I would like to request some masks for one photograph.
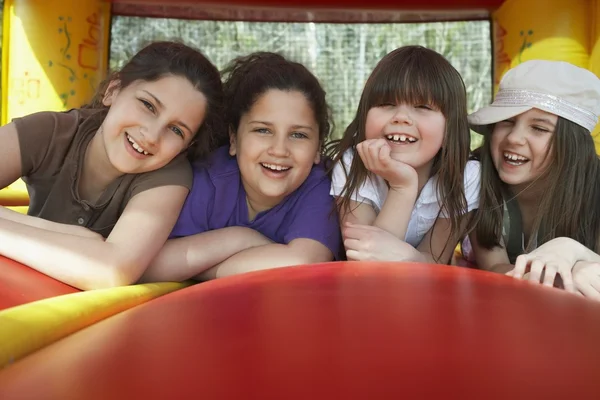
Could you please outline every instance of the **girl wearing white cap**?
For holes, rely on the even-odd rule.
[[[466,91],[460,74],[444,57],[432,50],[417,46],[405,46],[391,52],[380,61],[366,82],[355,117],[340,141],[334,143],[330,153],[336,165],[333,170],[331,194],[337,198],[347,258],[351,260],[380,260],[448,263],[454,248],[470,219],[470,212],[477,208],[479,193],[479,162],[469,160],[470,133],[468,129]]]
[[[500,272],[506,272],[516,278],[523,278],[529,271],[529,280],[552,286],[558,273],[566,290],[594,297],[600,297],[600,203],[600,161],[595,151],[591,135],[600,115],[600,80],[591,72],[565,62],[533,60],[523,63],[506,73],[493,103],[469,116],[472,129],[484,135],[484,143],[478,153],[482,170],[482,185],[475,230],[470,236],[476,261],[480,268]]]

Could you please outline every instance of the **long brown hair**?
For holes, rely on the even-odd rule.
[[[343,137],[339,140],[332,142],[328,148],[328,153],[335,163],[340,162],[344,153],[349,150],[353,151],[357,144],[365,140],[365,128],[368,111],[374,106],[385,103],[431,104],[439,108],[446,120],[445,133],[441,149],[433,160],[430,176],[437,176],[437,194],[441,212],[448,216],[451,224],[450,238],[457,238],[460,233],[460,217],[468,211],[464,188],[464,171],[469,157],[470,135],[467,118],[467,105],[465,85],[459,73],[443,56],[432,50],[419,46],[404,46],[393,51],[385,56],[377,65],[366,82],[355,117],[345,131]],[[369,174],[360,157],[354,156],[348,171],[344,166],[346,181],[337,206],[345,213],[350,212],[351,195],[363,185]],[[455,245],[449,239],[446,245]]]
[[[537,239],[538,245],[557,237],[569,237],[584,245],[596,253],[600,253],[600,160],[595,151],[593,140],[588,130],[571,121],[559,117],[550,142],[548,156],[551,157],[549,166],[538,179],[543,185],[539,206],[532,228],[532,232],[526,248],[532,250],[533,241]],[[504,205],[503,193],[509,193],[508,186],[501,181],[492,161],[490,149],[491,135],[486,133],[482,147],[474,153],[480,159],[482,168],[482,181],[479,208],[475,216],[475,230],[478,243],[483,247],[489,249],[501,245]],[[543,237],[538,236],[539,231],[543,233]]]

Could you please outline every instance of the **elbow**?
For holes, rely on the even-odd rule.
[[[334,259],[333,253],[328,250],[327,251],[307,252],[295,253],[296,256],[294,261],[294,265],[305,265],[329,262],[333,261]]]
[[[96,278],[86,282],[79,286],[80,289],[85,290],[93,290],[114,288],[131,285],[137,282],[141,275],[142,266],[137,263],[126,260],[121,260],[112,258],[96,266],[99,273],[94,277]]]

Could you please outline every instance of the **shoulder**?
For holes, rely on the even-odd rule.
[[[143,191],[153,188],[164,186],[182,186],[189,190],[192,186],[192,169],[184,154],[180,154],[168,164],[159,169],[141,174],[135,176],[130,186],[130,198]]]
[[[193,164],[193,191],[201,190],[205,190],[212,186],[231,185],[234,178],[239,176],[239,167],[236,158],[229,155],[228,150],[228,146],[223,146],[214,151],[204,160]]]
[[[93,109],[72,109],[68,111],[58,112],[44,111],[13,119],[13,121],[19,132],[25,133],[33,131],[53,132],[60,135],[67,136],[73,136],[82,124],[88,120],[98,120],[98,127],[105,116],[105,110]]]
[[[464,174],[465,178],[465,182],[469,182],[480,179],[481,174],[481,165],[479,161],[475,160],[469,160],[466,165],[465,168]]]
[[[23,171],[25,175],[34,174],[38,171],[53,174],[55,169],[60,167],[64,159],[77,139],[81,140],[88,132],[95,132],[101,124],[105,114],[105,110],[79,109],[73,109],[65,112],[40,112],[13,120],[18,135],[21,154]]]
[[[465,169],[464,176],[465,195],[469,198],[469,194],[478,194],[480,190],[481,182],[481,165],[479,161],[471,160],[467,162]]]
[[[218,179],[225,176],[229,176],[233,174],[239,174],[239,167],[236,158],[229,155],[229,146],[222,146],[211,153],[206,159],[196,163],[194,163],[193,168],[194,177],[198,176],[202,176]]]
[[[328,172],[327,162],[321,161],[320,163],[313,165],[309,174],[302,186],[313,187],[326,187],[328,192],[330,188],[331,184],[331,177]]]

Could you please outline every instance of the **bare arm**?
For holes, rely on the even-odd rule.
[[[0,168],[0,189],[5,188],[22,176],[21,158],[18,135],[15,125],[10,123],[1,127],[0,128],[0,160],[2,160],[2,165]]]
[[[14,182],[23,175],[19,139],[16,127],[12,122],[0,128],[0,160],[2,160],[2,167],[0,167],[0,190]],[[0,219],[8,220],[29,226],[45,230],[98,239],[99,235],[83,227],[52,222],[39,218],[22,214],[0,206]]]
[[[451,224],[449,219],[443,218],[437,218],[433,226],[423,238],[417,249],[421,254],[425,262],[432,263],[448,264],[450,261],[455,248],[458,243],[460,237],[460,233],[464,231],[473,212],[473,211],[461,216],[459,231],[453,236],[451,236]]]
[[[141,278],[142,282],[171,281],[181,281],[189,279],[222,262],[239,252],[258,246],[269,245],[271,241],[255,230],[244,227],[227,227],[185,237],[168,240]]]
[[[475,232],[468,235],[472,246],[477,266],[483,270],[505,274],[514,268],[510,262],[505,247],[495,247],[492,249],[487,249],[480,246],[477,240]]]
[[[416,199],[416,190],[404,189],[390,189],[378,216],[370,205],[353,201],[350,202],[350,212],[344,212],[340,209],[340,221],[343,228],[346,221],[355,224],[376,226],[389,232],[400,239],[404,240],[412,212]]]
[[[333,255],[329,249],[321,243],[311,239],[300,238],[292,240],[289,244],[278,244],[274,243],[245,250],[238,253],[216,266],[206,271],[197,277],[198,279],[207,280],[253,271],[289,266],[331,261],[333,260]]]
[[[63,233],[77,236],[100,239],[101,235],[81,226],[57,223],[40,218],[19,213],[4,207],[0,206],[0,218],[32,227],[59,233]]]
[[[186,188],[178,186],[164,186],[147,190],[132,197],[110,235],[105,241],[58,232],[53,232],[0,218],[0,254],[18,261],[54,278],[84,290],[126,285],[136,282],[163,245],[175,223],[182,205],[188,192]]]

